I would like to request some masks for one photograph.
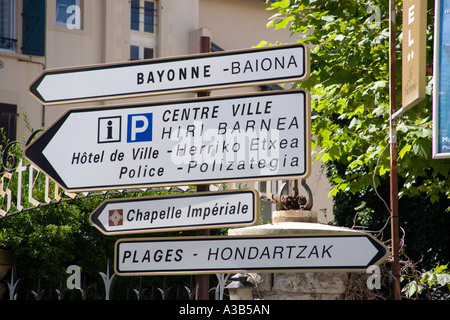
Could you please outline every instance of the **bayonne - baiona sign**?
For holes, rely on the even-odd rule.
[[[139,187],[184,185],[238,181],[297,178],[306,178],[310,171],[310,134],[310,94],[303,90],[288,90],[232,96],[212,97],[129,105],[70,109],[25,149],[25,156],[36,166],[69,192]]]
[[[104,201],[90,216],[91,221],[103,234],[110,235],[179,230],[249,226],[258,223],[260,206],[259,195],[257,191],[249,189],[242,190],[173,194],[164,196],[112,199]]]
[[[192,55],[117,63],[48,70],[43,71],[31,84],[29,88],[30,93],[43,104],[48,105],[64,104],[70,102],[81,102],[145,96],[166,93],[172,93],[194,91],[201,89],[214,89],[253,85],[306,80],[309,76],[309,54],[308,47],[302,44],[291,44],[278,46]]]
[[[192,274],[246,272],[252,271],[265,272],[326,271],[365,271],[369,266],[379,264],[387,258],[388,250],[383,244],[368,234],[337,233],[320,235],[251,236],[245,237],[240,236],[216,237],[192,237],[129,239],[117,240],[115,248],[115,272],[119,275]]]

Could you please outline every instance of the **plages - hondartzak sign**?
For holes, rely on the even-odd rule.
[[[299,235],[287,236],[260,236],[196,237],[123,239],[117,241],[115,247],[115,272],[120,275],[186,274],[259,271],[264,272],[325,271],[365,271],[369,266],[379,264],[387,258],[388,250],[383,244],[368,234],[325,234],[318,236]]]
[[[250,226],[258,223],[260,206],[258,192],[250,189],[229,191],[203,192],[188,194],[173,194],[165,196],[144,197],[106,200],[97,208],[93,211],[90,217],[91,222],[104,234],[109,235],[180,230],[225,227]]]
[[[70,109],[25,149],[25,156],[36,166],[68,191],[104,190],[122,188],[182,185],[236,181],[299,178],[308,177],[310,170],[310,94],[303,90],[290,90],[234,96],[211,97],[133,105]]]
[[[117,63],[48,70],[43,71],[31,84],[29,88],[30,93],[43,104],[48,105],[99,100],[145,96],[157,94],[195,91],[201,89],[209,89],[228,88],[236,86],[253,85],[306,80],[309,76],[309,52],[307,46],[300,44],[278,46],[192,55]]]

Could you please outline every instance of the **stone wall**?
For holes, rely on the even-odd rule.
[[[304,272],[302,273],[251,273],[249,279],[255,285],[254,294],[254,300],[264,299],[265,300],[340,300],[344,299],[346,289],[345,284],[348,278],[348,273],[342,272]]]

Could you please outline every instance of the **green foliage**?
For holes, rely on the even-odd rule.
[[[389,208],[377,197],[375,190],[388,204],[390,163],[389,142],[389,2],[378,0],[361,1],[321,0],[277,1],[269,7],[274,13],[268,26],[276,29],[287,28],[311,49],[311,75],[309,79],[294,85],[311,91],[313,113],[312,122],[313,147],[316,153],[314,160],[320,159],[326,167],[328,178],[332,185],[330,195],[334,196],[334,212],[336,224],[346,226],[361,225],[373,230],[380,230],[388,224]],[[434,10],[434,0],[428,2],[426,98],[401,116],[397,123],[397,134],[400,224],[404,233],[407,255],[421,262],[421,268],[427,270],[441,261],[450,261],[449,252],[450,239],[448,235],[450,203],[450,161],[446,159],[437,160],[431,158],[432,132],[432,61]],[[397,0],[396,33],[396,108],[401,108],[401,88],[402,2]],[[385,240],[389,240],[390,235],[388,227],[383,234]]]
[[[438,266],[426,272],[422,273],[420,277],[409,282],[402,290],[406,297],[411,298],[416,297],[424,292],[427,292],[427,295],[440,295],[440,291],[435,290],[440,287],[447,287],[448,290],[450,290],[450,270],[448,270],[448,264],[443,265],[439,264]]]
[[[346,168],[331,176],[333,187],[330,194],[334,196],[343,191],[357,194],[363,187],[372,186],[372,177],[375,172],[375,184],[379,186],[379,178],[388,175],[390,170],[389,152],[381,154],[389,140],[389,77],[388,68],[389,46],[388,2],[377,0],[368,1],[304,0],[275,2],[268,10],[277,10],[268,25],[277,28],[289,27],[293,34],[305,36],[299,41],[309,44],[311,48],[311,75],[309,80],[295,84],[310,91],[312,95],[312,108],[315,112],[312,123],[313,147],[319,147],[319,151],[314,159],[320,159],[329,167],[334,167],[336,162]],[[445,198],[450,199],[449,161],[431,159],[431,138],[432,134],[431,111],[432,74],[427,76],[427,95],[426,99],[402,116],[398,123],[398,166],[399,176],[406,178],[400,190],[400,195],[412,196],[421,194],[432,202]],[[400,12],[397,19],[398,30],[397,35],[397,106],[401,106],[401,26],[398,22],[402,21]],[[429,4],[429,31],[432,32],[433,16],[433,5]],[[430,60],[432,38],[430,35],[427,51]]]
[[[66,269],[71,264],[80,265],[86,276],[93,278],[97,276],[99,271],[104,271],[107,259],[113,257],[113,240],[97,235],[98,231],[89,224],[89,210],[95,208],[100,199],[83,199],[71,203],[65,202],[36,209],[0,220],[0,246],[9,250],[17,257],[17,267],[21,277],[30,284],[40,279],[43,284],[58,288],[61,280],[67,278]]]

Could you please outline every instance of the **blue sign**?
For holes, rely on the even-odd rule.
[[[440,1],[436,1],[435,20],[435,41],[434,74],[435,83],[433,101],[433,158],[450,158],[450,0],[444,0]]]
[[[145,113],[143,114],[134,114],[128,115],[127,138],[127,143],[134,142],[141,142],[152,141],[152,123],[153,113]]]

